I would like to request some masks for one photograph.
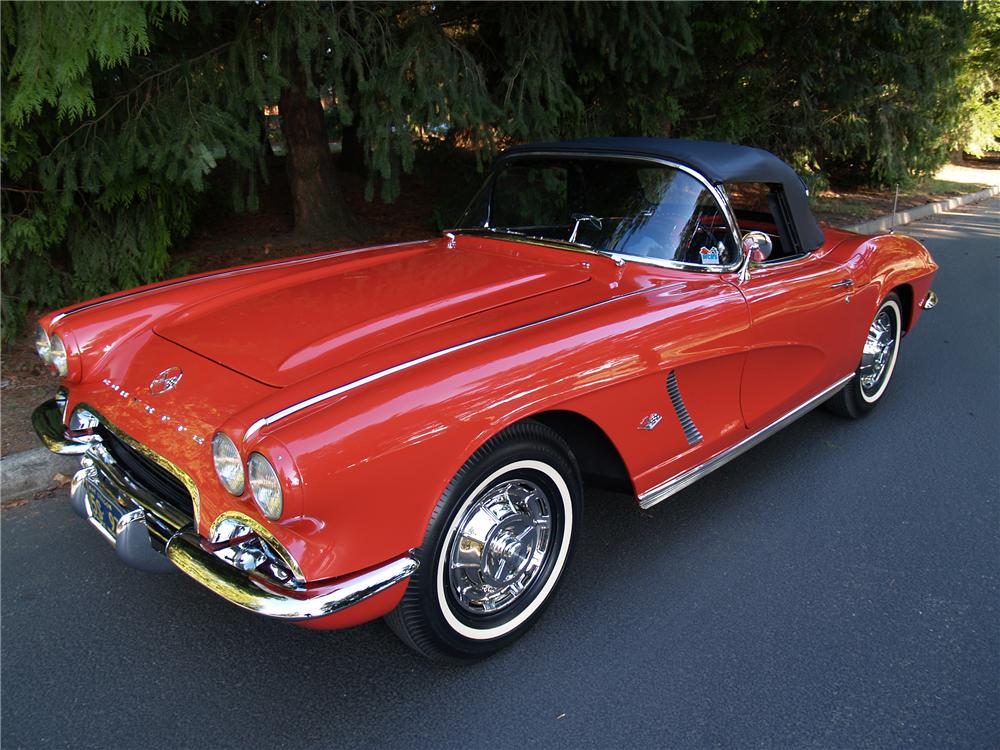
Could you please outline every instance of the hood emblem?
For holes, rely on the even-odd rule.
[[[183,374],[182,370],[178,367],[171,367],[158,374],[149,384],[149,390],[152,395],[159,395],[175,388],[182,378]]]

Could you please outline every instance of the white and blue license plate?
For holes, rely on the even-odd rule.
[[[92,522],[99,526],[101,530],[105,531],[112,540],[116,538],[118,520],[128,511],[112,499],[107,497],[102,493],[88,487],[87,500]]]

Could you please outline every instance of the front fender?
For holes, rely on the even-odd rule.
[[[314,530],[299,562],[311,577],[337,576],[372,565],[420,546],[432,511],[449,481],[478,446],[510,424],[537,413],[558,409],[577,412],[601,427],[619,449],[629,475],[634,478],[661,460],[665,445],[646,442],[641,450],[622,449],[621,435],[638,435],[637,424],[650,409],[632,398],[646,378],[656,376],[656,397],[667,398],[661,379],[666,365],[682,368],[689,364],[709,369],[721,361],[729,373],[744,354],[747,313],[737,290],[723,282],[649,291],[539,327],[520,331],[421,364],[360,387],[263,429],[246,446],[248,452],[275,435],[295,458],[303,494],[304,518]],[[738,413],[738,390],[718,388],[719,400],[733,397],[719,413]],[[703,323],[707,309],[728,309],[710,327]],[[677,450],[688,446],[678,425]],[[674,439],[661,431],[657,440]],[[676,331],[667,341],[664,331]]]

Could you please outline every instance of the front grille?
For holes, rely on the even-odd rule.
[[[190,518],[194,517],[193,500],[187,488],[177,477],[121,439],[104,425],[100,425],[97,430],[102,439],[103,445],[121,469],[129,478],[163,502],[180,511]]]

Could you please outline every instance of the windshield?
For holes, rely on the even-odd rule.
[[[737,250],[725,215],[713,196],[700,181],[682,170],[645,161],[572,157],[530,156],[511,158],[499,168],[475,198],[458,226],[461,231],[494,231],[577,245],[600,252],[707,266],[728,265],[738,260]]]

